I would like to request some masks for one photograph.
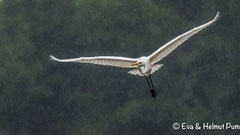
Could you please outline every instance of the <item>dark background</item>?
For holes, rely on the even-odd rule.
[[[173,130],[172,126],[174,122],[193,124],[206,122],[218,124],[229,122],[239,125],[240,111],[239,101],[240,97],[240,33],[240,11],[240,1],[234,0],[109,0],[1,0],[0,7],[0,135],[7,135],[133,135],[208,134],[214,135],[237,134],[240,130],[223,130],[191,131]],[[59,58],[69,58],[85,56],[111,55],[115,56],[136,57],[150,54],[165,43],[184,32],[213,19],[217,12],[221,11],[221,17],[218,21],[192,37],[159,63],[165,64],[160,70],[153,74],[153,79],[158,96],[156,101],[151,96],[144,78],[133,76],[127,73],[129,69],[101,66],[88,64],[68,63],[61,63],[50,61],[48,56],[51,54]]]

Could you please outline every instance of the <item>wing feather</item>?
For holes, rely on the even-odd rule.
[[[55,61],[62,62],[74,62],[85,63],[89,63],[101,65],[113,66],[118,67],[130,68],[134,68],[137,66],[131,66],[131,64],[137,62],[138,60],[139,59],[131,58],[122,57],[114,56],[104,56],[88,57],[84,57],[68,59],[58,59],[51,55],[50,54],[50,59]]]
[[[153,64],[159,61],[165,57],[174,50],[185,41],[192,36],[208,26],[213,23],[220,17],[219,12],[218,12],[214,19],[200,26],[196,27],[191,30],[186,32],[181,35],[180,35],[167,43],[161,47],[156,51],[149,56],[151,61],[151,64]]]

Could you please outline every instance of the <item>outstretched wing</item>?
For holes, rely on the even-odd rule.
[[[159,61],[165,57],[174,50],[185,41],[192,36],[208,26],[213,23],[220,17],[219,12],[218,12],[214,19],[200,26],[196,27],[189,31],[180,35],[167,43],[161,47],[156,51],[150,55],[151,64],[153,64]]]
[[[129,68],[133,68],[137,66],[131,66],[131,64],[137,62],[138,59],[122,57],[106,56],[87,57],[74,58],[70,59],[58,59],[51,55],[50,54],[50,59],[55,61],[62,62],[74,62],[85,63],[89,63],[101,65],[105,65],[119,67]]]

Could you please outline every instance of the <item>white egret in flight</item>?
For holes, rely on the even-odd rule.
[[[162,46],[150,55],[148,56],[144,56],[137,58],[130,58],[118,56],[103,56],[89,57],[85,57],[66,59],[58,59],[51,55],[50,56],[51,59],[60,62],[70,62],[89,63],[101,65],[112,66],[126,68],[135,68],[127,73],[134,75],[144,76],[146,78],[152,97],[156,98],[156,93],[152,83],[151,74],[158,70],[159,69],[164,65],[162,64],[155,64],[161,60],[174,50],[185,41],[192,36],[208,26],[216,21],[219,17],[219,12],[218,12],[214,19],[200,26],[194,28],[189,31],[186,32],[173,39],[164,45]]]

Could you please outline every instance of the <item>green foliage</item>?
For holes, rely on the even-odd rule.
[[[91,135],[122,134],[126,135],[171,134],[195,134],[200,132],[174,131],[171,126],[175,122],[186,122],[190,124],[205,122],[223,123],[230,122],[237,124],[240,112],[238,103],[240,84],[240,67],[239,60],[240,56],[239,35],[240,28],[239,19],[239,9],[240,3],[233,0],[224,1],[211,0],[207,1],[167,0],[130,0],[43,0],[1,0],[0,5],[0,99],[0,134],[9,135],[80,135]],[[64,64],[50,61],[48,55],[53,54],[60,58],[67,58],[84,56],[109,55],[132,57],[138,57],[142,55],[148,55],[165,43],[180,34],[213,18],[217,11],[221,11],[222,16],[219,21],[190,39],[161,62],[165,65],[152,76],[158,96],[157,100],[152,99],[143,78],[136,77],[128,75],[126,69],[71,63]],[[222,131],[220,132],[205,132],[209,134],[226,134],[230,131]]]

